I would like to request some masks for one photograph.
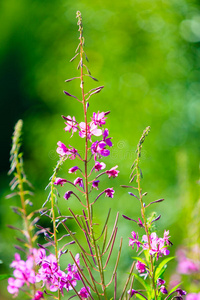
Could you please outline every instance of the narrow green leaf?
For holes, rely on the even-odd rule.
[[[149,297],[151,290],[151,286],[147,283],[146,283],[144,279],[137,274],[133,273],[134,277],[142,284],[146,291]],[[149,298],[148,296],[147,298]]]
[[[170,261],[176,257],[169,257],[165,259],[157,266],[155,273],[155,280],[157,280],[164,272],[167,266],[166,264]]]
[[[180,283],[171,289],[168,293],[169,294],[170,294],[176,290],[182,283],[181,281]]]

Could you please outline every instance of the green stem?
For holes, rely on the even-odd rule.
[[[142,189],[140,183],[140,176],[139,159],[141,151],[141,144],[140,144],[137,149],[137,157],[135,163],[136,175],[138,187],[139,197],[140,202],[141,206],[141,216],[142,214],[144,228],[146,233],[148,242],[149,250],[151,249],[151,245],[150,236],[149,232],[145,214],[145,207],[143,201]],[[155,299],[156,300],[157,300],[156,286],[155,284],[154,273],[154,269],[153,258],[151,254],[150,256],[150,276],[152,279],[152,287],[154,291]]]

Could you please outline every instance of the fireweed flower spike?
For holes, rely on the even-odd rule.
[[[103,86],[99,86],[86,93],[84,83],[86,78],[96,80],[91,74],[86,64],[87,58],[84,49],[83,27],[81,14],[78,10],[77,15],[79,38],[79,43],[71,62],[79,58],[77,67],[79,75],[67,80],[67,84],[75,79],[80,81],[81,99],[64,90],[64,95],[73,100],[78,100],[80,107],[84,114],[82,119],[76,120],[75,116],[64,116],[66,136],[70,138],[75,134],[82,145],[80,150],[58,141],[57,145],[58,161],[54,169],[48,185],[49,193],[40,211],[41,215],[39,219],[46,215],[51,225],[45,228],[37,224],[38,231],[35,236],[32,231],[39,218],[31,219],[35,212],[27,215],[25,194],[31,195],[29,191],[24,191],[23,184],[28,183],[25,177],[19,152],[19,128],[17,128],[14,137],[14,146],[11,151],[11,173],[16,169],[16,173],[12,189],[18,186],[18,192],[14,195],[20,195],[22,207],[14,209],[23,219],[24,229],[19,231],[23,233],[25,238],[24,246],[28,249],[26,259],[22,260],[19,254],[15,254],[15,259],[10,266],[14,269],[13,276],[8,279],[8,292],[16,297],[23,290],[31,300],[37,300],[52,297],[58,300],[70,291],[69,300],[76,296],[80,299],[97,300],[106,300],[110,299],[119,300],[129,299],[136,295],[139,299],[154,300],[161,300],[161,294],[166,294],[165,282],[162,278],[167,264],[172,258],[163,256],[169,256],[169,248],[172,244],[169,239],[169,231],[165,230],[162,238],[157,236],[153,225],[159,220],[160,216],[146,217],[148,206],[163,201],[163,199],[152,201],[146,206],[142,198],[148,194],[142,192],[140,161],[142,147],[151,127],[147,127],[137,145],[136,158],[132,166],[132,171],[130,177],[130,183],[135,182],[138,186],[123,185],[123,187],[134,189],[135,193],[129,192],[133,201],[141,204],[141,215],[137,221],[124,215],[125,220],[134,221],[143,233],[139,236],[138,232],[132,231],[129,240],[129,246],[138,253],[130,268],[123,289],[119,295],[117,284],[118,278],[117,273],[122,247],[122,238],[121,238],[115,262],[110,276],[105,276],[113,251],[118,229],[118,221],[119,213],[117,213],[111,234],[109,229],[110,215],[109,209],[105,223],[101,227],[95,222],[97,218],[95,206],[98,199],[103,203],[114,197],[114,188],[105,188],[99,192],[98,197],[94,196],[101,187],[100,179],[102,175],[107,174],[109,179],[117,177],[119,173],[117,165],[108,170],[98,173],[106,168],[106,164],[99,159],[106,159],[110,154],[110,149],[113,145],[108,129],[104,127],[109,112],[90,112],[89,99],[103,90]],[[68,208],[69,213],[62,214],[59,205],[60,200],[68,200],[73,195],[70,205],[74,199],[79,201],[82,209],[80,213],[74,213],[72,207]],[[165,300],[172,296],[181,300],[186,292],[178,288],[166,296]],[[39,233],[44,234],[44,245],[38,244],[39,250],[32,247]],[[59,189],[72,184],[72,189],[76,189],[77,194],[72,190],[65,191],[64,197],[57,201],[60,196]],[[79,160],[80,167],[75,164],[70,168],[63,165],[70,160]],[[74,242],[81,252],[75,255],[69,249]],[[136,279],[143,285],[143,289],[135,290],[134,286]],[[62,167],[62,172],[69,172],[66,180],[58,175]],[[74,177],[77,171],[81,172],[81,177],[68,181],[68,177]],[[66,264],[63,269],[59,258],[66,255],[62,262]],[[114,286],[111,295],[107,293],[108,288]],[[78,233],[71,231],[75,223]],[[68,259],[72,260],[72,263],[68,263]],[[63,235],[63,229],[67,231]],[[79,239],[82,234],[83,239]]]

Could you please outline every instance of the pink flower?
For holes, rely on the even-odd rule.
[[[69,148],[69,153],[68,154],[72,156],[68,157],[72,160],[74,160],[76,157],[78,153],[77,148],[76,150],[73,146],[70,150]],[[70,144],[69,146],[71,147]]]
[[[8,279],[8,286],[7,288],[9,293],[13,294],[17,297],[19,289],[24,286],[25,283],[28,287],[31,284],[29,283],[33,284],[36,282],[36,278],[35,273],[33,268],[34,266],[34,257],[33,255],[29,255],[26,261],[21,260],[20,256],[19,254],[15,254],[15,259],[10,266],[14,268],[13,274],[14,278],[12,277]]]
[[[43,292],[39,291],[36,291],[36,292],[33,299],[31,300],[39,300],[43,298],[44,300]]]
[[[165,284],[165,280],[161,279],[162,278],[158,278],[157,283],[158,286]]]
[[[105,119],[105,114],[104,112],[100,113],[99,112],[97,113],[93,113],[93,115],[92,120],[95,125],[97,125],[101,126],[105,124],[106,122],[105,123],[106,117]]]
[[[98,191],[98,188],[99,190],[98,185],[100,181],[98,180],[92,182],[92,187],[97,189]]]
[[[131,248],[134,249],[134,244],[136,244],[137,248],[136,252],[137,250],[138,252],[139,247],[143,244],[137,239],[139,239],[138,232],[136,235],[136,232],[132,231],[131,234],[133,238],[129,238],[129,246],[133,247]]]
[[[157,259],[161,256],[163,255],[167,255],[170,253],[167,247],[169,244],[167,239],[158,238],[155,232],[152,232],[150,236],[150,247],[151,247],[149,251],[150,255],[155,255]],[[145,250],[149,249],[148,239],[146,235],[142,235],[144,236],[142,238],[145,243],[143,245],[143,249]]]
[[[107,130],[106,128],[103,132],[103,140],[109,147],[113,147],[112,146],[111,138],[107,138],[109,134],[108,128]]]
[[[87,299],[89,297],[90,289],[89,287],[85,288],[87,287],[83,287],[83,289],[82,287],[78,294],[84,299]]]
[[[131,295],[131,297],[139,292],[135,291],[137,290],[131,289],[133,290],[128,290],[128,292],[127,293]]]
[[[97,126],[93,123],[89,124],[88,123],[87,131],[87,135],[88,139],[91,139],[92,134],[93,135],[97,136],[101,136],[102,134],[102,130],[97,128]],[[86,126],[85,122],[81,122],[79,125],[80,128],[79,135],[82,139],[83,138],[86,136]]]
[[[111,169],[106,171],[106,175],[107,173],[109,178],[113,177],[114,178],[118,176],[119,171],[115,169],[119,166],[117,164],[115,167],[111,168]]]
[[[160,288],[160,292],[164,294],[168,294],[168,292],[165,286],[163,284]]]
[[[136,269],[137,269],[139,273],[144,273],[146,270],[146,265],[143,263],[139,261],[137,261],[136,265]]]
[[[66,144],[64,144],[60,141],[57,143],[58,147],[56,151],[60,156],[64,156],[70,154],[69,151],[69,149],[64,145]]]
[[[115,190],[114,192],[113,188],[107,188],[105,191],[107,197],[109,197],[113,198]]]
[[[74,180],[74,184],[77,185],[77,183],[80,187],[84,188],[83,179],[79,177],[78,177]]]
[[[80,168],[76,166],[75,166],[71,168],[70,168],[68,172],[69,173],[76,173],[76,171]]]
[[[96,161],[95,164],[94,168],[96,172],[101,170],[105,168],[106,167],[105,163],[101,162],[101,163]]]
[[[64,117],[64,116],[62,117],[66,120],[68,121],[64,124],[68,125],[63,129],[66,131],[72,132],[72,135],[70,136],[73,136],[73,133],[77,131],[77,126],[78,126],[74,116],[73,117],[72,119],[71,116]]]
[[[64,199],[67,200],[70,198],[73,193],[73,191],[67,191],[64,195]]]
[[[200,292],[198,293],[190,293],[186,295],[186,300],[200,300]]]
[[[91,146],[91,151],[94,156],[95,161],[98,155],[99,157],[103,156],[108,156],[110,155],[110,151],[109,150],[104,147],[106,147],[106,143],[104,141],[100,141],[99,143],[98,141],[94,142]]]
[[[59,185],[63,186],[63,184],[67,182],[67,180],[62,178],[58,178],[60,177],[56,178],[54,183],[55,185]]]

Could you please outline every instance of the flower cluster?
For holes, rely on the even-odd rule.
[[[156,233],[155,232],[151,233],[149,237],[149,242],[147,235],[143,235],[142,237],[142,241],[139,241],[139,237],[137,233],[133,231],[132,233],[131,231],[132,237],[133,238],[129,238],[129,247],[130,245],[133,249],[135,244],[136,244],[137,248],[137,252],[140,247],[144,248],[142,249],[144,250],[148,250],[150,255],[154,256],[158,259],[160,257],[164,255],[169,255],[170,251],[166,248],[172,243],[169,240],[169,231],[164,231],[164,235],[163,238],[158,238]],[[144,269],[144,266],[141,266],[140,271]]]
[[[8,286],[7,288],[9,293],[14,294],[12,295],[17,296],[20,289],[25,285],[30,286],[30,284],[35,284],[36,280],[36,275],[34,269],[34,265],[37,260],[39,253],[38,249],[33,249],[32,253],[28,256],[26,261],[22,260],[19,254],[17,252],[15,255],[15,260],[10,265],[13,269],[14,267],[13,276],[8,279]]]
[[[75,263],[73,265],[69,264],[67,268],[67,273],[61,270],[57,262],[56,257],[52,254],[46,256],[45,251],[46,250],[42,249],[40,261],[38,263],[40,267],[36,276],[36,282],[41,282],[42,280],[42,287],[46,285],[46,288],[52,292],[54,292],[58,290],[59,289],[63,295],[63,289],[66,289],[67,291],[72,290],[74,286],[76,286],[78,280],[80,280],[79,272]],[[80,265],[79,260],[79,254],[77,254],[75,258],[76,262],[78,266]]]
[[[101,159],[103,155],[104,157],[110,155],[110,150],[106,147],[112,147],[111,137],[108,137],[109,133],[108,129],[102,129],[102,126],[106,124],[107,114],[108,116],[109,112],[98,112],[96,113],[94,112],[90,123],[87,123],[87,129],[85,122],[78,123],[74,117],[68,116],[62,116],[65,121],[65,131],[70,132],[73,134],[78,131],[81,138],[86,138],[87,134],[87,140],[91,142],[91,147],[88,147],[88,151],[91,151],[91,155],[94,159],[94,164],[89,175],[90,176],[94,170],[98,172],[106,168],[105,163],[97,161],[97,158]],[[69,158],[73,160],[77,157],[81,160],[83,160],[76,149],[71,146],[68,147],[60,141],[56,144],[58,145],[57,152],[61,157]],[[96,175],[94,179],[90,181],[91,187],[93,189],[99,190],[99,186],[100,180],[97,180],[97,178],[104,174],[108,174],[108,178],[114,178],[118,176],[119,172],[117,169],[118,167],[116,164],[116,166],[97,175]],[[67,180],[63,178],[57,177],[53,184],[62,186],[68,182],[78,189],[80,188],[84,193],[85,190],[84,183],[84,179],[81,177],[77,177],[73,182]],[[106,188],[100,195],[104,193],[106,197],[113,198],[114,194],[113,188]],[[74,174],[78,171],[84,176],[81,170],[78,166],[74,166],[69,169],[68,173]],[[68,191],[64,194],[64,198],[67,200],[74,194],[76,194],[72,191]],[[92,137],[94,136],[98,137],[102,135],[102,139],[92,142]]]
[[[33,253],[29,255],[26,261],[21,260],[20,256],[17,252],[15,255],[15,259],[10,266],[15,269],[13,273],[14,278],[10,277],[8,280],[8,292],[17,296],[20,289],[25,285],[30,286],[30,284],[34,284],[40,282],[42,283],[41,288],[45,287],[48,291],[55,292],[59,289],[62,295],[64,288],[67,292],[73,289],[77,285],[77,281],[81,280],[78,269],[80,267],[79,254],[75,256],[75,264],[68,264],[68,265],[65,271],[61,270],[57,262],[55,255],[51,254],[47,256],[45,249],[33,249]],[[84,299],[88,298],[90,291],[90,287],[83,287],[79,292],[80,296]],[[39,300],[43,298],[43,293],[39,289],[35,294],[33,300]],[[39,265],[39,270],[36,272],[34,269],[36,265]]]

